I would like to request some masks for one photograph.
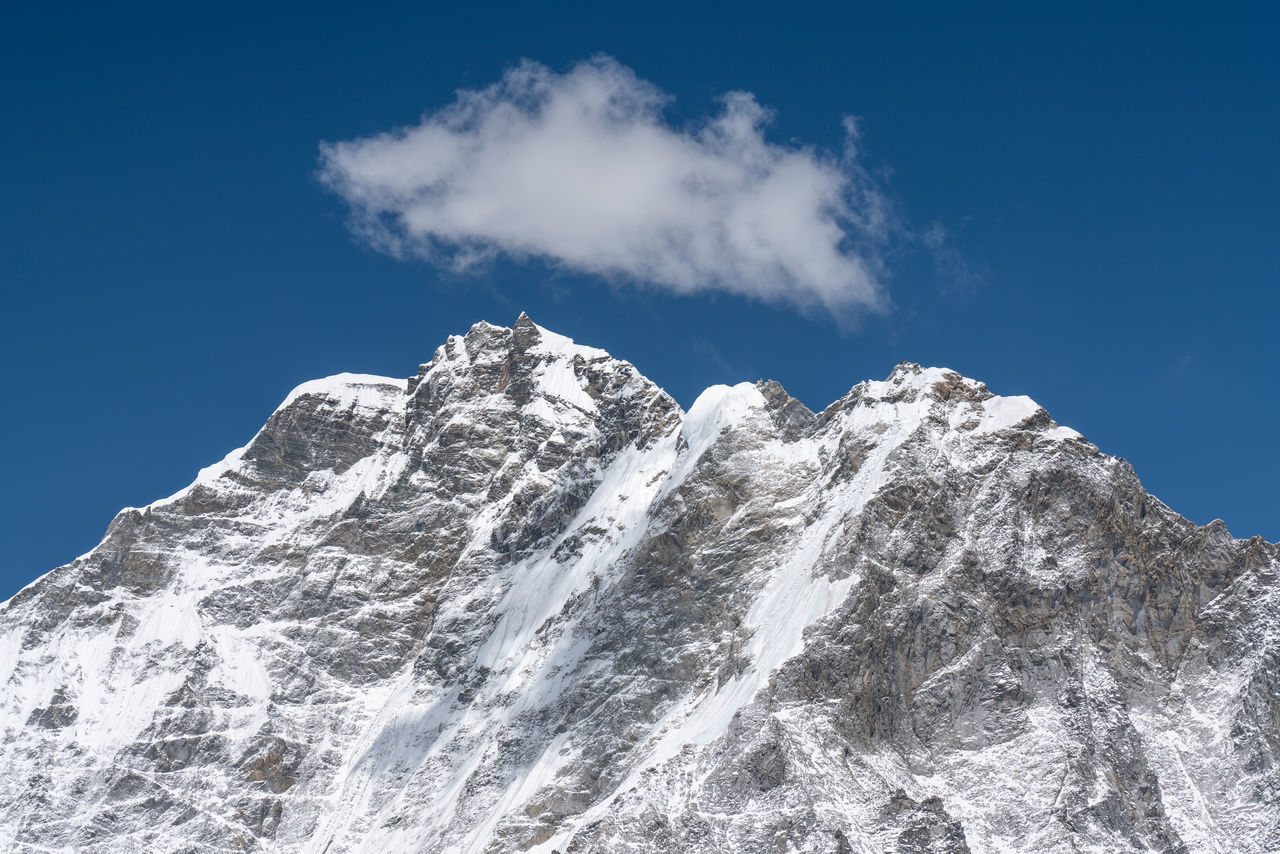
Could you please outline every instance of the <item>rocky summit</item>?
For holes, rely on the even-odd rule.
[[[1280,849],[1280,558],[1276,544],[1232,538],[1220,521],[1199,528],[1146,493],[1128,463],[1103,453],[1026,397],[1002,397],[951,371],[903,363],[883,382],[864,382],[817,415],[772,382],[708,388],[687,411],[630,365],[521,319],[510,329],[482,323],[448,340],[410,380],[344,374],[297,387],[251,440],[169,499],[119,513],[93,551],[41,578],[0,607],[0,850],[7,852],[543,852],[823,852],[1274,852]]]

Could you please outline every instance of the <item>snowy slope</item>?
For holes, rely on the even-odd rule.
[[[4,851],[500,852],[1269,851],[1280,849],[1280,602],[1276,545],[1232,539],[1219,522],[1199,529],[1146,494],[1126,463],[1107,456],[1024,397],[1000,397],[948,370],[901,364],[885,382],[866,382],[816,416],[772,383],[708,388],[687,412],[629,365],[521,319],[510,329],[483,324],[449,340],[409,381],[345,374],[301,385],[254,437],[173,497],[119,514],[96,550],[36,581],[0,608],[1,843]]]

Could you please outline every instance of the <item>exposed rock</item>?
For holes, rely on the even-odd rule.
[[[4,850],[358,852],[1005,852],[1280,851],[1280,593],[1277,546],[1188,523],[1145,492],[1128,464],[1104,454],[1026,398],[1003,397],[951,371],[901,363],[885,382],[866,382],[816,416],[774,382],[707,389],[687,413],[629,364],[540,328],[522,314],[512,330],[483,323],[450,340],[408,381],[345,374],[298,387],[252,440],[172,498],[120,513],[95,551],[43,577],[0,607],[0,842]]]

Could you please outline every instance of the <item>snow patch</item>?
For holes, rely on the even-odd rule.
[[[326,398],[336,406],[344,408],[354,405],[370,408],[379,408],[384,404],[388,391],[404,391],[406,385],[404,380],[374,375],[353,373],[341,373],[327,377],[302,383],[293,389],[275,411],[279,411],[288,407],[303,396],[317,396]]]

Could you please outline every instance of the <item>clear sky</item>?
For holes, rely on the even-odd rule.
[[[509,325],[523,308],[540,324],[631,361],[687,406],[707,384],[773,378],[815,410],[903,359],[954,368],[1004,394],[1027,393],[1106,451],[1129,459],[1153,494],[1199,524],[1220,516],[1235,535],[1280,539],[1277,367],[1280,362],[1280,54],[1271,4],[984,5],[903,4],[547,5],[418,4],[390,7],[215,3],[192,8],[12,7],[0,32],[0,346],[8,370],[0,432],[0,597],[95,546],[114,512],[171,494],[252,435],[294,384],[341,371],[410,376],[444,338],[482,319]],[[600,145],[600,123],[504,138],[488,121],[535,98],[572,98],[575,67],[641,102],[604,130],[638,146]],[[563,173],[591,192],[602,175],[638,175],[644,203],[602,216],[608,196],[539,209],[545,189],[520,177]],[[443,135],[425,155],[404,140],[377,148],[367,138],[408,125]],[[744,220],[785,237],[761,259],[725,225]],[[651,171],[705,178],[712,190],[689,201],[686,180],[649,193]],[[462,195],[424,197],[423,155]],[[523,58],[543,64],[537,82],[511,76]],[[847,116],[858,116],[857,160],[848,157]],[[456,91],[481,92],[459,108]],[[559,139],[583,153],[564,159]]]

